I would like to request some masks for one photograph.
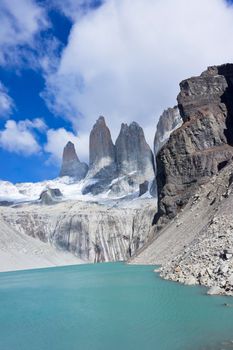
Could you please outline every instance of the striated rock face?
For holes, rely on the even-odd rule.
[[[144,200],[139,207],[131,207],[129,202],[122,207],[109,206],[93,203],[73,201],[61,202],[51,206],[23,205],[16,207],[0,207],[0,221],[5,223],[19,234],[25,234],[51,244],[60,250],[71,252],[80,259],[87,262],[114,261],[125,260],[137,251],[143,244],[149,240],[149,234],[154,212],[154,200]]]
[[[154,154],[156,155],[163,146],[167,141],[168,140],[171,133],[180,126],[181,126],[182,122],[183,122],[179,111],[178,106],[176,106],[172,108],[169,108],[163,112],[159,119],[159,122],[158,122],[154,140]]]
[[[166,145],[162,148],[157,157],[157,176],[159,200],[159,208],[158,213],[155,218],[155,223],[162,223],[174,217],[187,202],[190,197],[197,189],[200,185],[209,181],[210,177],[219,172],[232,159],[233,151],[233,64],[226,64],[228,65],[210,67],[198,77],[195,77],[182,81],[180,85],[180,93],[178,96],[178,105],[183,121],[183,125],[172,133]]]
[[[68,176],[73,177],[77,180],[81,180],[82,179],[86,176],[88,169],[88,167],[86,163],[80,161],[76,153],[75,148],[73,143],[69,141],[65,147],[63,153],[62,165],[60,173],[60,177],[64,176]]]
[[[124,188],[128,186],[129,190],[133,188],[139,189],[139,184],[149,181],[154,179],[154,167],[153,154],[149,146],[146,142],[143,130],[135,121],[128,126],[127,124],[122,124],[120,132],[115,145],[116,150],[116,154],[117,172],[119,181],[115,185],[112,189],[114,192],[115,188],[121,187]]]

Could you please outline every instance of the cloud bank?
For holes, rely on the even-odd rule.
[[[46,126],[42,120],[37,118],[33,120],[28,120],[28,119],[17,122],[13,120],[8,120],[5,124],[5,128],[0,131],[0,146],[7,151],[19,154],[26,156],[31,156],[29,155],[35,154],[41,151],[41,147],[37,141],[36,132],[45,132]]]
[[[6,121],[4,129],[0,130],[0,147],[10,152],[22,155],[26,157],[41,152],[45,152],[49,154],[49,163],[52,163],[57,166],[60,165],[64,146],[68,141],[72,141],[81,152],[79,153],[84,153],[84,149],[89,147],[84,140],[77,136],[73,133],[63,128],[55,129],[49,129],[42,118],[36,118],[32,120],[27,119],[16,122],[12,119]],[[39,141],[40,135],[44,135],[45,141],[42,146]]]
[[[46,75],[47,88],[44,95],[50,108],[58,114],[65,117],[73,123],[75,130],[79,132],[80,136],[87,135],[98,115],[105,115],[115,138],[119,130],[121,122],[138,121],[144,128],[151,145],[159,115],[164,109],[175,104],[180,80],[198,74],[208,66],[233,61],[233,46],[229,44],[229,40],[233,35],[233,9],[223,0],[197,0],[190,2],[186,0],[113,0],[108,0],[97,9],[86,14],[74,22],[69,38],[68,44],[63,51],[55,73]],[[84,150],[83,157],[88,153]]]
[[[9,65],[15,66],[24,63],[28,65],[35,65],[37,60],[33,52],[38,44],[38,37],[39,33],[47,28],[49,24],[47,18],[46,10],[40,6],[33,0],[10,0],[0,0],[0,21],[1,25],[0,36],[0,65],[4,66]]]
[[[64,147],[68,141],[69,141],[73,142],[76,148],[78,154],[85,155],[86,151],[89,148],[88,143],[88,135],[83,135],[79,137],[70,132],[63,128],[58,128],[60,129],[49,129],[47,132],[47,142],[44,147],[45,151],[50,154],[50,158],[49,161],[57,165],[61,163],[61,160]],[[86,159],[80,159],[83,160],[88,160]]]
[[[48,0],[48,7],[59,10],[62,13],[72,21],[74,22],[78,20],[84,15],[93,10],[102,4],[105,0],[53,0]]]

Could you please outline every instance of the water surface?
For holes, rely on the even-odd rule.
[[[130,266],[119,263],[86,265],[63,267],[6,273],[0,273],[0,350],[152,350],[177,350],[224,349],[229,347],[219,345],[225,340],[233,340],[233,308],[225,307],[223,303],[233,303],[233,298],[221,297],[211,297],[205,295],[205,288],[183,286],[175,283],[162,280],[153,271],[153,266]]]

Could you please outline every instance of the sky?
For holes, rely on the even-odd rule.
[[[104,115],[114,141],[119,133],[121,123],[136,121],[143,127],[148,143],[152,146],[158,119],[164,109],[175,105],[180,81],[191,76],[200,74],[207,66],[229,62],[233,62],[233,47],[230,43],[233,36],[233,5],[231,1],[221,0],[196,0],[192,2],[184,0],[12,0],[0,0],[0,9],[0,179],[13,182],[34,181],[55,178],[59,173],[63,148],[70,139],[74,143],[80,160],[88,162],[88,151],[89,133],[99,115]]]

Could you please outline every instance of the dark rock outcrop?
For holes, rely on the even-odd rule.
[[[49,188],[45,190],[40,194],[40,196],[39,201],[40,199],[41,204],[48,205],[49,205],[53,204],[57,202],[61,199],[62,195],[60,189],[54,188],[56,189]]]
[[[187,202],[200,185],[209,181],[210,177],[219,172],[233,157],[233,64],[226,64],[226,65],[210,67],[198,77],[194,77],[180,82],[180,92],[178,96],[178,105],[183,121],[183,125],[172,133],[167,143],[158,154],[157,159],[157,176],[159,200],[158,205],[159,209],[155,217],[154,223],[159,225],[176,216],[176,215]]]
[[[64,149],[63,154],[62,165],[60,173],[60,177],[65,176],[69,176],[75,178],[76,180],[80,180],[84,178],[86,176],[88,169],[88,167],[86,163],[80,161],[76,153],[75,148],[73,143],[69,141],[66,145]]]
[[[144,181],[143,183],[139,185],[139,197],[140,197],[146,193],[147,191],[148,193],[149,187],[149,183],[148,181]]]
[[[162,114],[160,117],[158,122],[154,140],[154,154],[156,155],[163,146],[167,141],[168,140],[171,133],[182,124],[182,119],[177,105],[176,107],[166,109]]]

